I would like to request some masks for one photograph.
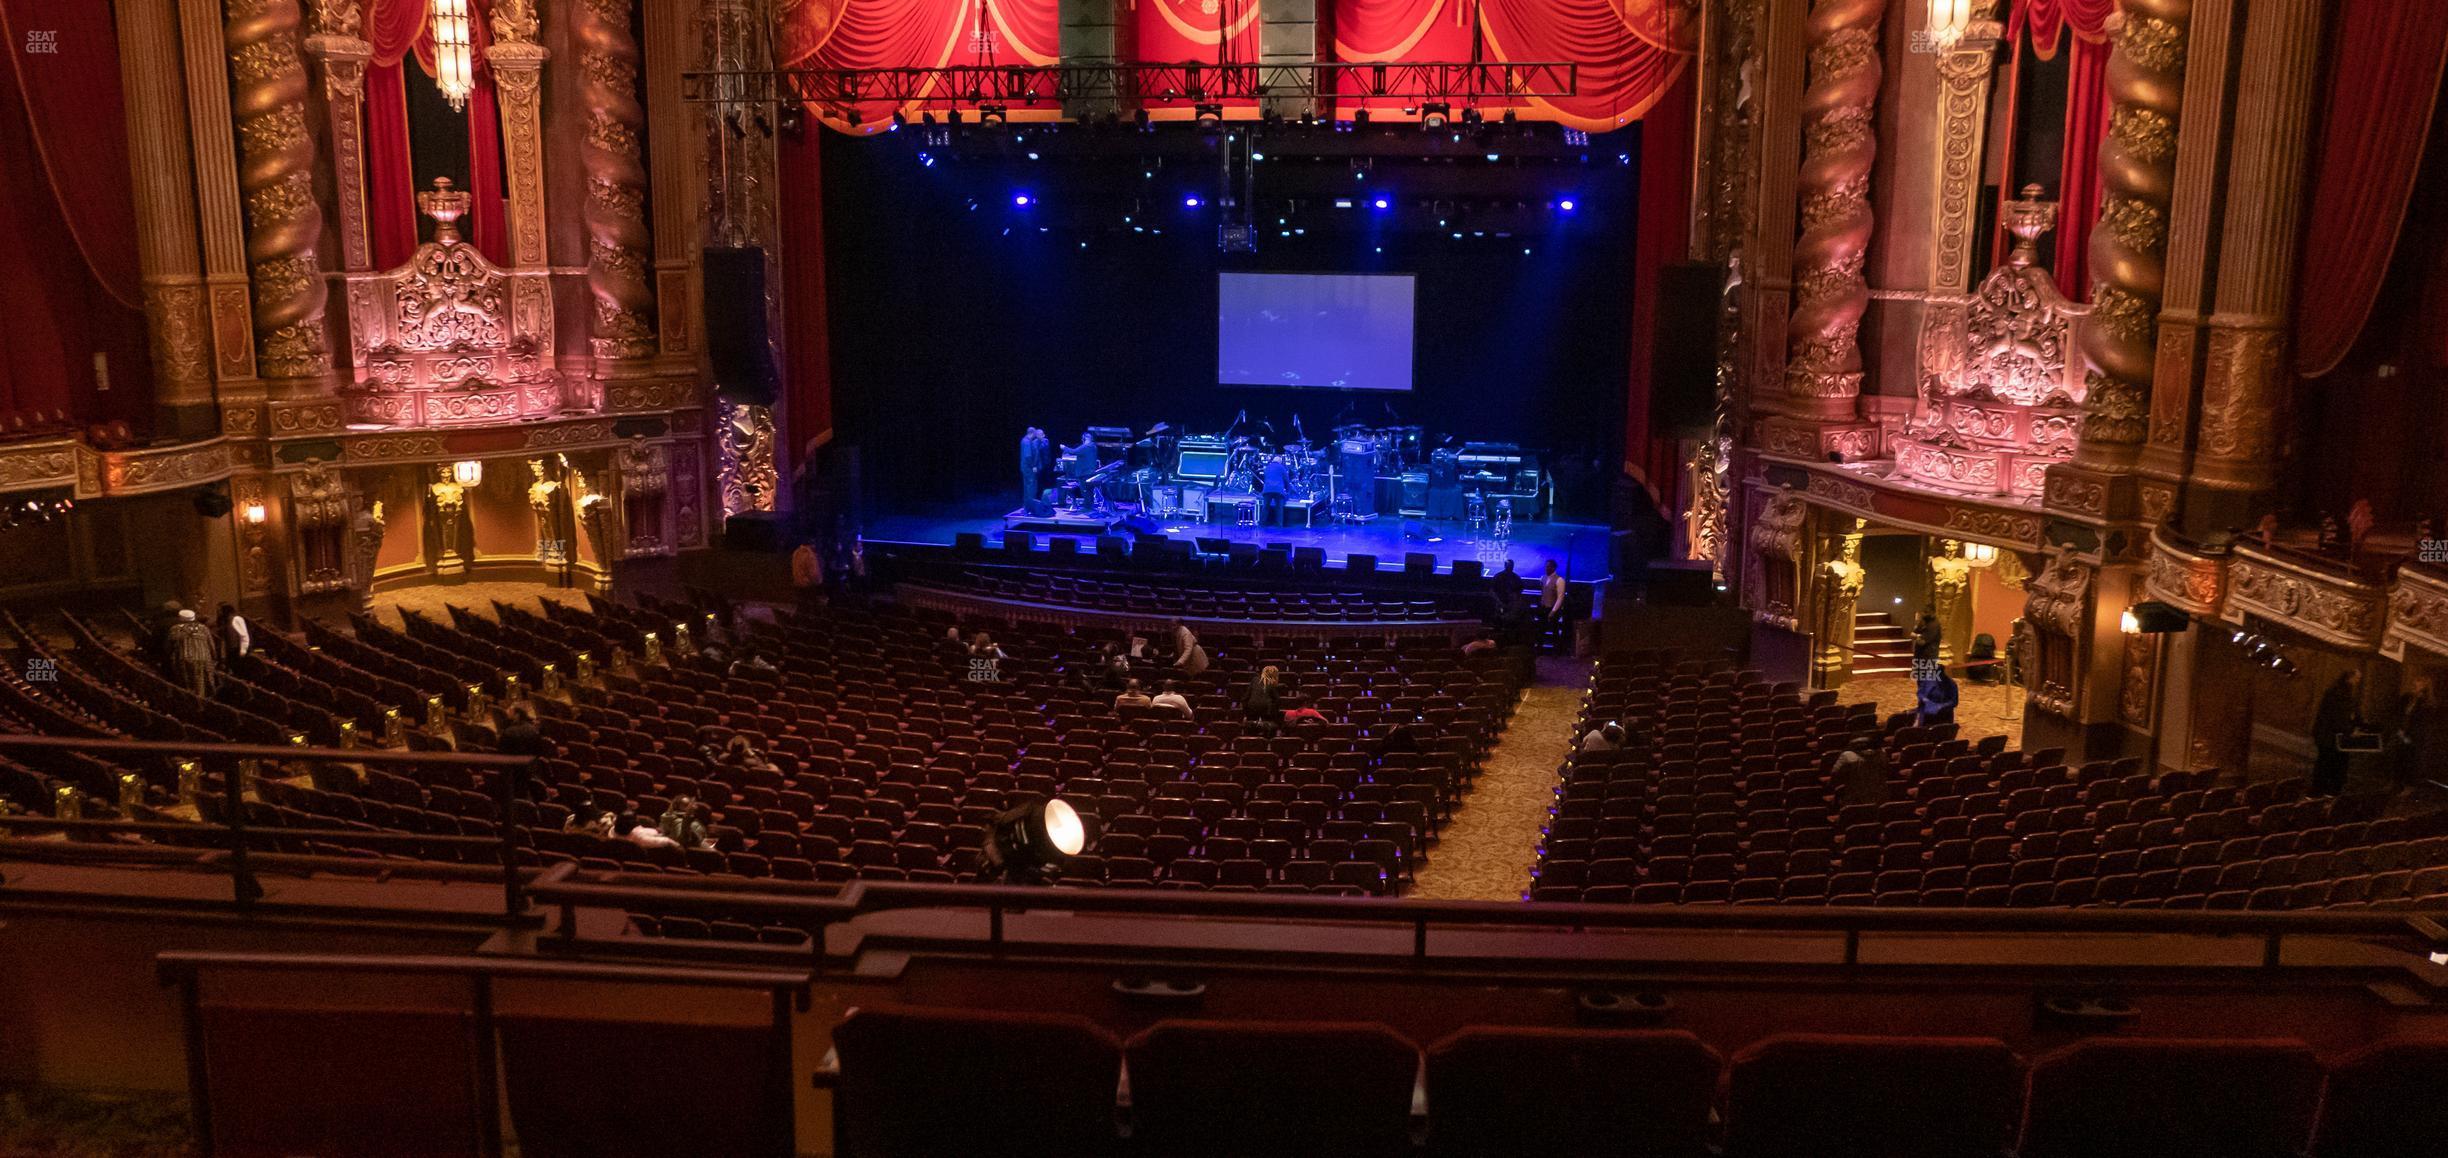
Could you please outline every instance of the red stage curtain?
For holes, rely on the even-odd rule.
[[[1672,14],[1681,10],[1657,0],[1476,0],[1490,58],[1512,61],[1571,61],[1578,65],[1578,94],[1565,98],[1526,98],[1525,109],[1547,111],[1548,118],[1589,131],[1605,131],[1642,117],[1694,59],[1691,41],[1697,27]]]
[[[2328,373],[2346,356],[2361,332],[2390,265],[2429,132],[2448,53],[2448,5],[2436,0],[2346,0],[2337,18],[2317,144],[2295,301],[2296,369],[2307,377]]]
[[[0,231],[13,251],[8,275],[0,278],[0,316],[9,319],[9,333],[0,342],[0,439],[73,420],[141,419],[150,409],[151,373],[135,239],[135,218],[115,32],[108,4],[64,4],[7,0],[0,8],[0,162]],[[106,356],[110,390],[99,392],[94,358]],[[26,51],[37,42],[57,51]]]
[[[2053,57],[2059,47],[2061,32],[2071,30],[2079,40],[2100,44],[2106,41],[2108,17],[2117,9],[2116,0],[2014,0],[2008,26],[2008,35],[2013,38],[2028,28],[2032,42],[2044,59]]]
[[[1639,465],[1672,502],[1678,456],[1671,431],[1651,431],[1650,419],[1657,299],[1661,268],[1689,256],[1690,190],[1694,143],[1693,127],[1696,74],[1688,71],[1656,101],[1641,124],[1638,210],[1632,269],[1633,310],[1624,453],[1626,466]]]
[[[490,46],[490,0],[471,0],[471,39],[475,65],[473,76],[474,86],[467,103],[471,204],[467,237],[495,265],[505,264],[510,255],[499,116],[494,81],[485,53]]]
[[[2111,103],[2105,89],[2105,74],[2111,46],[2079,37],[2072,43],[2058,196],[2059,212],[2055,235],[2056,251],[2051,271],[2062,292],[2076,301],[2089,301],[2087,258],[2088,236],[2097,220],[2102,196],[2099,150],[2106,134]]]
[[[805,463],[810,441],[829,435],[833,425],[821,161],[822,137],[812,132],[778,138],[778,157],[781,197],[782,286],[787,377],[784,420],[792,452]]]
[[[413,199],[415,180],[410,154],[406,104],[406,64],[396,59],[388,64],[374,63],[367,68],[365,141],[367,193],[366,206],[372,263],[378,268],[389,269],[406,263],[418,243],[417,211]]]
[[[1343,62],[1462,61],[1469,59],[1472,36],[1469,0],[1336,0],[1332,6],[1333,58]],[[1397,112],[1412,101],[1401,97],[1367,98],[1368,77],[1355,72],[1340,74],[1334,113],[1347,119],[1356,109],[1367,108],[1374,114]]]

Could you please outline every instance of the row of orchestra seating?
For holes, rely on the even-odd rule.
[[[1104,611],[1201,619],[1324,622],[1363,622],[1475,620],[1488,609],[1485,593],[1455,594],[1405,598],[1403,594],[1301,587],[1277,591],[1217,587],[1204,584],[1110,579],[1097,574],[1029,569],[1010,571],[967,570],[954,577],[928,581],[930,586],[995,598]]]
[[[2137,758],[2066,765],[2059,750],[2008,751],[2000,736],[1972,745],[1945,728],[1924,729],[1829,703],[1808,710],[1778,705],[1778,695],[1759,681],[1678,674],[1670,657],[1622,652],[1603,659],[1581,713],[1584,728],[1620,721],[1629,739],[1618,750],[1575,750],[1563,767],[1529,898],[1597,902],[2262,909],[2410,907],[2448,892],[2448,811],[2384,817],[2385,797],[2312,797],[2301,779],[2227,785],[2214,770],[2147,775]],[[1883,790],[1842,784],[1831,758],[1848,747],[1875,753],[1890,771]]]
[[[2301,1041],[2092,1038],[2027,1061],[1996,1039],[1771,1035],[1725,1060],[1691,1033],[1676,1030],[1467,1028],[1421,1049],[1389,1028],[1367,1023],[1160,1021],[1124,1042],[1077,1015],[874,1008],[858,1010],[837,1029],[837,1152],[845,1158],[933,1154],[1242,1156],[1247,1155],[1523,1155],[1632,1154],[1697,1158],[2005,1158],[2358,1158],[2437,1153],[2447,1117],[2434,1093],[2448,1076],[2448,1041],[2393,1041],[2324,1063]]]

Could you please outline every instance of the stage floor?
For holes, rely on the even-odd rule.
[[[1535,577],[1551,558],[1571,582],[1599,582],[1609,577],[1609,535],[1600,525],[1515,521],[1509,538],[1502,541],[1484,533],[1474,539],[1466,524],[1386,516],[1363,524],[1305,528],[1300,526],[1245,528],[1177,520],[1161,523],[1157,529],[1170,537],[1214,537],[1235,541],[1323,548],[1330,564],[1338,567],[1350,553],[1376,554],[1381,568],[1401,569],[1405,554],[1416,551],[1435,554],[1440,572],[1449,572],[1456,560],[1477,559],[1492,574],[1509,558],[1519,573]],[[963,532],[981,533],[989,543],[999,543],[1012,502],[1006,496],[953,506],[910,510],[871,516],[863,534],[869,542],[948,546]],[[1061,537],[1079,538],[1083,554],[1093,552],[1094,534],[1063,535],[1038,532],[1039,540]]]

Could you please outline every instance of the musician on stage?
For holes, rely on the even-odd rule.
[[[1025,430],[1019,446],[1019,457],[1023,504],[1035,501],[1043,492],[1046,475],[1052,464],[1053,454],[1051,441],[1042,429],[1032,426]]]
[[[1283,508],[1290,491],[1290,469],[1287,459],[1282,454],[1274,454],[1265,459],[1260,472],[1261,482],[1262,524],[1272,526],[1281,525]]]
[[[1083,481],[1095,474],[1099,465],[1099,452],[1092,433],[1084,432],[1080,443],[1070,451],[1074,458],[1072,474],[1075,479]]]

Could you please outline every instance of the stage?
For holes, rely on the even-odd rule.
[[[1375,554],[1382,569],[1401,569],[1406,553],[1423,552],[1436,555],[1439,572],[1450,572],[1456,560],[1477,560],[1492,574],[1509,558],[1522,575],[1537,576],[1551,559],[1572,583],[1596,583],[1609,577],[1609,533],[1604,526],[1515,520],[1508,540],[1483,533],[1475,538],[1464,523],[1401,518],[1389,515],[1364,524],[1242,528],[1226,523],[1199,523],[1176,519],[1159,523],[1156,530],[1172,538],[1212,537],[1230,541],[1321,548],[1333,567],[1353,553]],[[1008,495],[961,504],[871,515],[863,537],[873,543],[950,547],[960,533],[977,533],[991,543],[999,543],[1013,505]],[[1094,552],[1095,531],[1084,528],[1077,533],[1034,531],[1040,541],[1065,537],[1079,539],[1082,554]]]

